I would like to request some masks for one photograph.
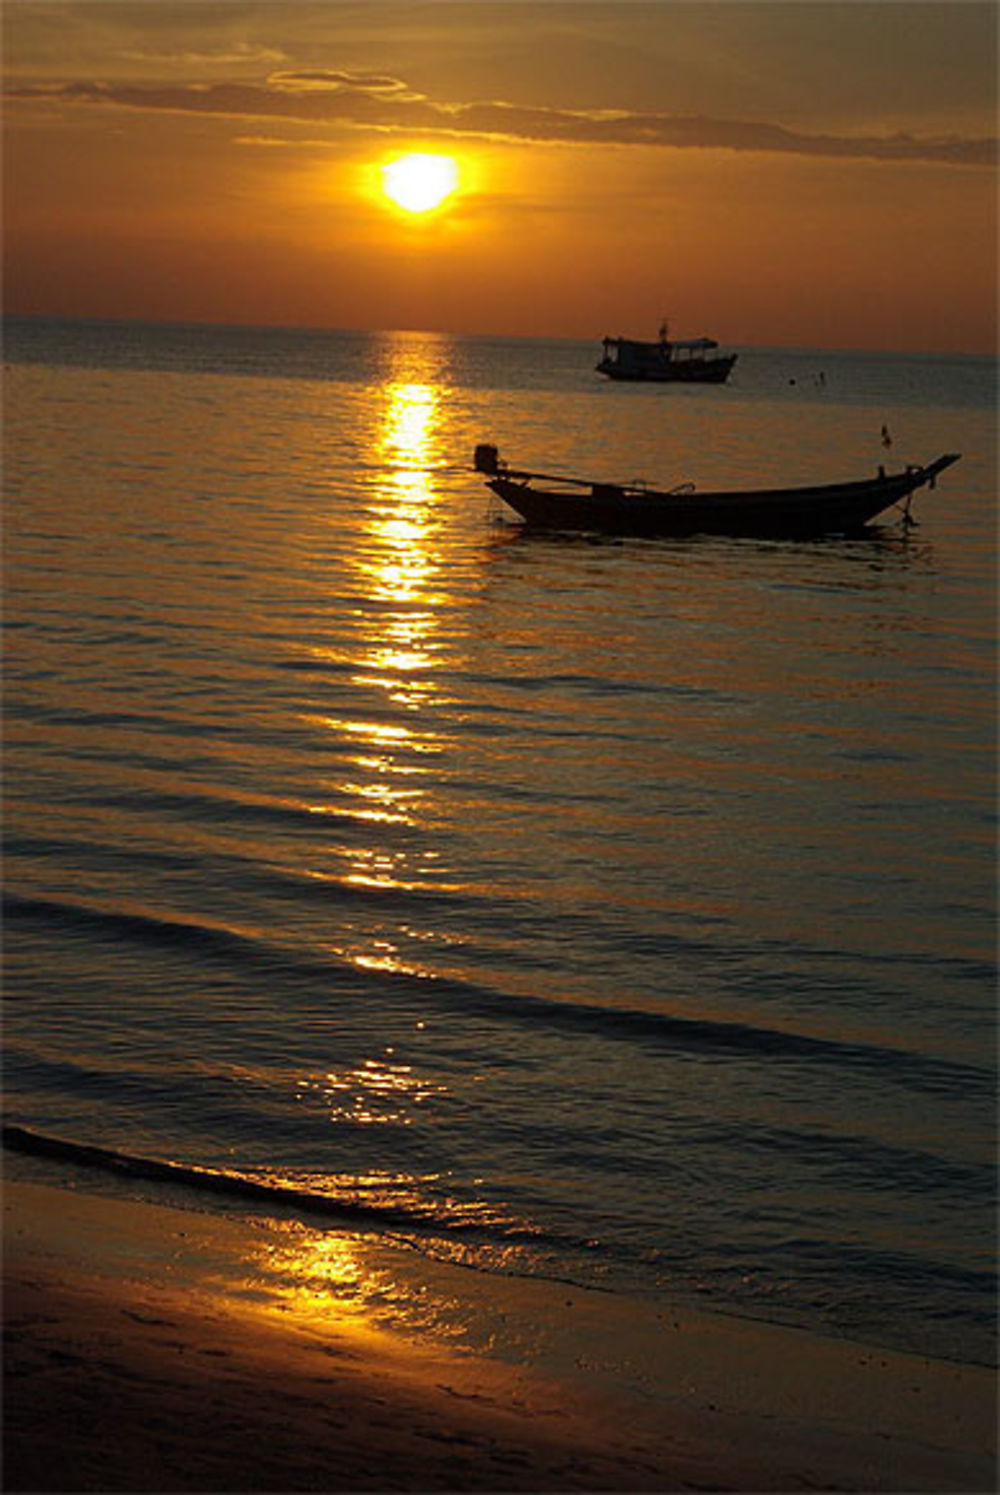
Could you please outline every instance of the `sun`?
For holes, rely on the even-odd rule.
[[[458,171],[456,163],[451,157],[425,153],[411,153],[395,159],[382,167],[383,190],[390,200],[406,212],[417,214],[428,212],[441,205],[455,190],[458,184]]]

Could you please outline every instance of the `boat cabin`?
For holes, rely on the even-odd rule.
[[[670,341],[668,327],[665,321],[660,327],[658,339],[651,342],[622,338],[605,337],[602,342],[603,356],[596,366],[597,371],[612,379],[640,381],[645,380],[664,382],[724,382],[736,361],[736,355],[723,355],[714,353],[719,346],[716,340],[706,337],[683,341]]]

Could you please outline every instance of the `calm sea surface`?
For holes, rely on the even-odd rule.
[[[483,1272],[536,1274],[968,1360],[993,1358],[995,1003],[995,370],[992,361],[746,350],[724,389],[614,387],[594,374],[595,343],[15,321],[6,331],[6,1121],[65,1140],[294,1188]],[[519,467],[720,487],[842,479],[959,450],[963,461],[914,503],[919,529],[889,525],[850,542],[612,541],[522,535],[468,470],[474,444],[490,439]]]

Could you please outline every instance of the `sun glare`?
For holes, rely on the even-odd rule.
[[[422,153],[411,153],[387,163],[383,168],[383,190],[390,200],[406,212],[417,214],[427,212],[441,205],[457,189],[458,175],[456,163],[451,157]]]

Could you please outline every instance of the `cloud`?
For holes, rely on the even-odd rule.
[[[576,110],[523,106],[497,100],[462,103],[437,102],[409,90],[404,81],[392,77],[315,69],[277,72],[261,85],[240,83],[137,85],[95,83],[35,84],[10,87],[6,96],[18,99],[218,115],[244,119],[263,118],[343,126],[523,142],[668,147],[678,149],[707,149],[833,158],[928,162],[973,167],[996,165],[997,139],[948,136],[809,134],[769,122],[621,110]]]
[[[118,55],[130,61],[166,67],[177,66],[192,67],[213,66],[217,67],[238,64],[251,64],[257,67],[268,66],[287,61],[285,53],[273,49],[253,46],[246,43],[237,43],[234,47],[222,50],[201,52],[186,50],[173,53],[144,51],[135,49],[122,49]]]
[[[398,79],[386,76],[357,74],[344,71],[320,69],[273,72],[268,79],[268,87],[291,93],[307,92],[315,90],[326,91],[354,90],[376,94],[403,94],[414,99],[422,96],[410,93],[405,83]]]

